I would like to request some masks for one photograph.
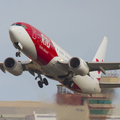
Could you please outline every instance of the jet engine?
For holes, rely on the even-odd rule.
[[[18,76],[22,74],[23,70],[23,68],[21,62],[20,62],[17,60],[13,58],[10,57],[6,59],[5,60],[3,64],[4,68],[10,73],[16,76]]]
[[[89,68],[85,61],[80,58],[74,57],[70,59],[68,64],[70,69],[70,70],[79,75],[83,76],[88,74],[89,70]]]

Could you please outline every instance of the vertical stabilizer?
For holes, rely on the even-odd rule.
[[[95,55],[93,59],[93,62],[103,62],[104,61],[106,52],[108,40],[106,37],[104,37]],[[100,83],[101,73],[100,71],[94,71],[96,72],[91,72],[92,74],[93,75],[97,78]]]

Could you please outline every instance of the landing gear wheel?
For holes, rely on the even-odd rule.
[[[21,57],[21,52],[16,52],[16,57]]]
[[[43,88],[43,84],[45,84],[47,87],[48,83],[48,82],[46,78],[43,78],[42,80],[41,72],[38,70],[34,71],[39,75],[36,77],[35,78],[36,81],[38,77],[39,78],[38,85],[40,88]]]
[[[18,52],[16,52],[16,57],[18,57]]]
[[[69,83],[69,79],[67,77],[63,82],[64,85],[67,85]]]
[[[46,85],[48,85],[48,82],[46,78],[43,78],[43,83]]]
[[[71,81],[68,83],[68,87],[71,88],[73,87],[74,83],[75,82]]]
[[[38,81],[38,86],[41,88],[43,88],[43,83],[40,81]]]

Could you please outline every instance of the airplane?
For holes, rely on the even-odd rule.
[[[29,59],[30,60],[24,61],[20,61],[15,58],[9,57],[5,59],[3,63],[0,63],[0,69],[5,73],[7,71],[12,74],[16,76],[22,75],[23,71],[27,71],[34,76],[37,74],[37,77],[35,77],[35,80],[39,79],[38,82],[38,86],[43,89],[43,84],[48,85],[48,81],[46,77],[57,81],[69,89],[75,92],[82,93],[91,94],[100,93],[102,88],[115,88],[120,87],[120,84],[110,83],[100,83],[101,73],[102,73],[106,74],[106,70],[111,70],[120,69],[120,62],[113,63],[104,62],[108,39],[104,37],[102,42],[99,47],[92,61],[92,62],[85,61],[81,58],[71,56],[55,43],[44,34],[31,25],[23,22],[16,22],[11,25],[9,29],[9,33],[10,39],[13,44],[14,47],[19,50],[16,53],[16,57],[20,57],[21,56],[21,52],[26,55]],[[45,76],[45,78],[42,78],[41,74]]]

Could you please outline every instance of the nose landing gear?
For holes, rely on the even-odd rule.
[[[16,57],[21,57],[21,53],[20,50],[23,50],[23,47],[21,43],[19,42],[14,42],[13,44],[16,49],[18,49],[18,52],[16,52]]]
[[[16,53],[16,57],[21,57],[21,52],[19,51],[17,52]]]

